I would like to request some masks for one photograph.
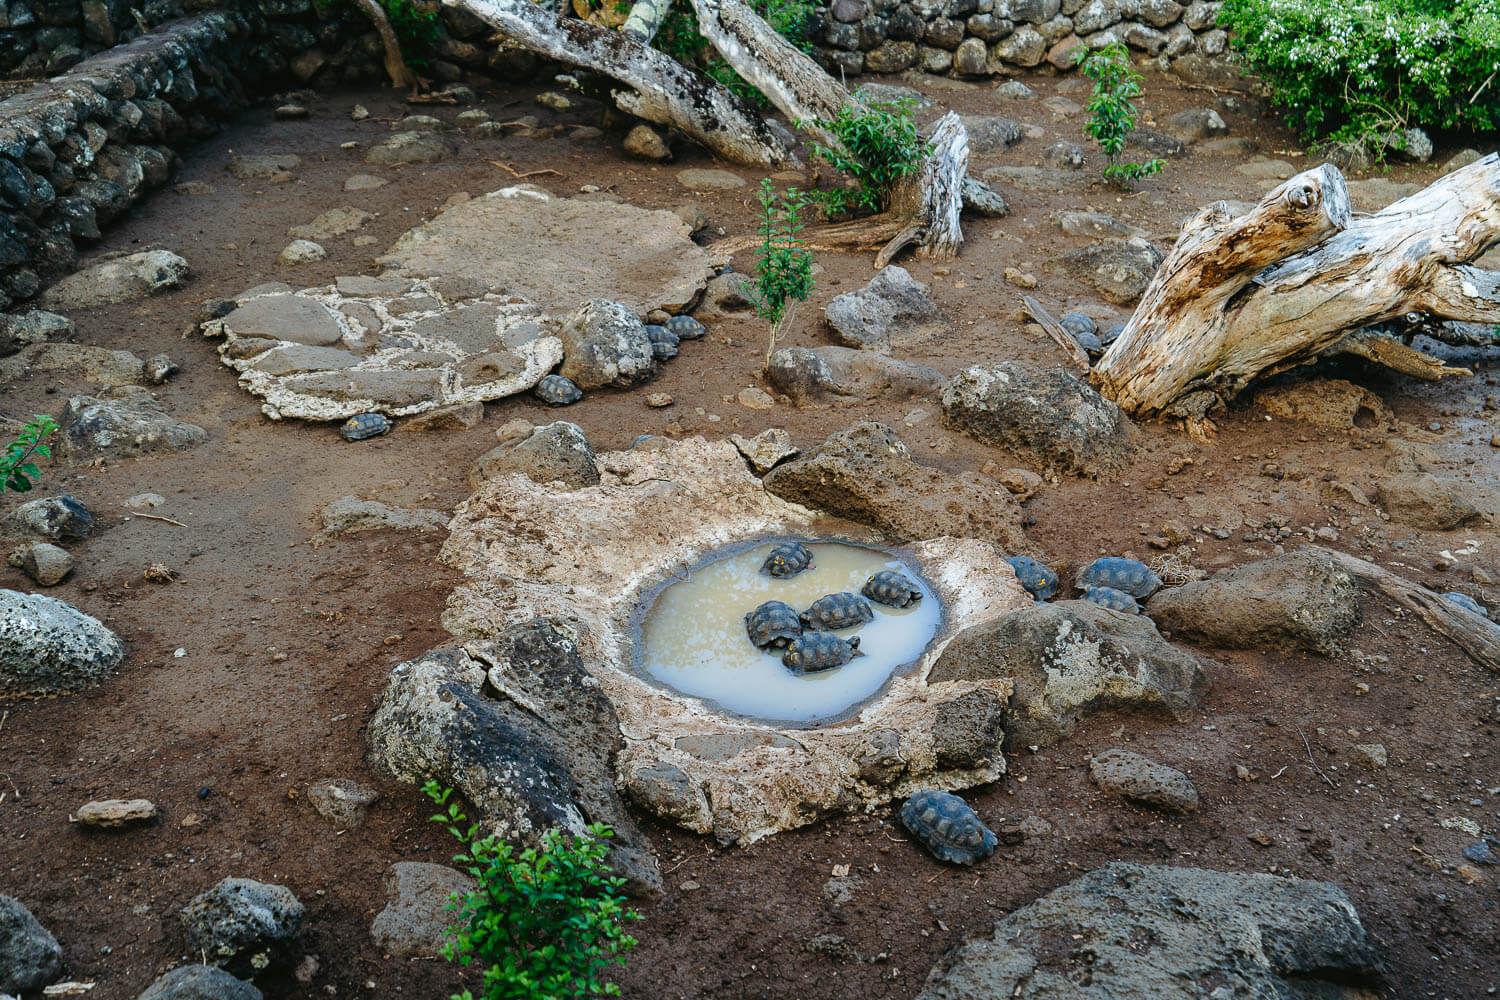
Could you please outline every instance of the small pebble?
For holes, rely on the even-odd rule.
[[[653,408],[665,408],[673,405],[675,401],[671,395],[660,392],[653,392],[646,395],[645,400],[647,406]]]
[[[309,109],[305,106],[294,104],[288,104],[277,107],[274,112],[275,118],[286,120],[307,118],[309,115]]]

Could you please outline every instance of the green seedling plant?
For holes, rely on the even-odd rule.
[[[851,175],[858,185],[855,189],[840,187],[816,191],[814,196],[829,217],[845,212],[874,213],[887,209],[896,186],[901,179],[918,171],[926,150],[912,116],[914,101],[904,100],[847,105],[831,120],[817,120],[816,124],[838,138],[838,148],[815,142],[815,155],[836,169]]]
[[[779,334],[795,313],[796,304],[806,299],[814,287],[811,252],[801,243],[799,234],[803,227],[801,216],[809,201],[807,194],[792,188],[782,195],[778,195],[769,179],[763,179],[760,193],[761,218],[759,230],[762,240],[756,265],[754,283],[745,283],[745,291],[753,300],[756,314],[772,324],[766,359],[768,367]]]
[[[51,458],[51,448],[42,441],[60,428],[48,415],[38,414],[30,421],[24,424],[18,436],[6,446],[3,457],[0,457],[0,494],[7,490],[19,493],[29,492],[40,479],[40,470],[32,459],[36,457]]]
[[[1073,59],[1083,73],[1095,82],[1093,94],[1087,108],[1092,117],[1084,126],[1084,131],[1093,137],[1108,160],[1102,172],[1104,178],[1123,190],[1129,190],[1131,181],[1154,175],[1165,167],[1165,160],[1155,159],[1139,163],[1121,160],[1120,156],[1129,135],[1135,130],[1136,112],[1133,100],[1141,95],[1141,75],[1132,68],[1125,47],[1116,43],[1091,53],[1079,48]]]
[[[609,875],[605,859],[612,830],[601,824],[589,825],[587,835],[574,836],[556,829],[543,835],[541,847],[518,850],[494,834],[482,836],[447,789],[430,780],[422,789],[442,811],[431,817],[464,845],[454,858],[478,883],[468,894],[455,894],[448,908],[458,912],[461,922],[450,930],[443,957],[465,966],[477,961],[485,966],[482,1000],[548,1000],[620,995],[619,987],[600,978],[609,965],[625,965],[625,954],[638,942],[623,931],[626,924],[641,918],[619,892],[625,879]],[[467,989],[450,1000],[475,1000]]]

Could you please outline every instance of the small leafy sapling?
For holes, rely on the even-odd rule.
[[[1165,160],[1155,159],[1139,163],[1120,160],[1127,137],[1135,130],[1136,110],[1132,100],[1141,94],[1141,75],[1134,70],[1124,47],[1116,43],[1091,53],[1080,46],[1075,53],[1074,60],[1084,74],[1094,81],[1093,94],[1087,108],[1092,116],[1083,129],[1096,140],[1108,161],[1102,172],[1104,177],[1121,189],[1128,190],[1131,181],[1156,174],[1164,168]]]
[[[38,414],[30,421],[24,424],[18,436],[7,446],[0,460],[0,491],[29,492],[40,479],[40,470],[32,459],[36,457],[47,458],[52,457],[50,447],[42,441],[60,428],[48,415]]]
[[[767,353],[767,366],[779,335],[794,314],[797,303],[806,300],[814,286],[811,252],[802,244],[798,235],[803,228],[801,214],[808,204],[808,195],[793,188],[781,195],[777,194],[768,178],[762,181],[759,199],[761,208],[760,233],[762,241],[756,265],[754,283],[745,283],[745,290],[754,303],[756,314],[772,324]]]
[[[840,144],[837,148],[815,143],[815,154],[836,169],[851,175],[857,184],[857,188],[838,187],[815,192],[814,196],[829,217],[845,211],[873,213],[888,209],[896,183],[919,170],[925,149],[912,116],[915,102],[908,98],[895,101],[845,105],[832,120],[818,120],[816,124],[834,135]]]

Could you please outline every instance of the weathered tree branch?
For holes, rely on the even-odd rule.
[[[622,32],[632,34],[647,45],[654,39],[672,6],[674,0],[635,0],[624,23],[621,27]]]
[[[355,5],[373,24],[381,40],[384,52],[384,65],[393,87],[405,89],[417,86],[418,81],[414,73],[404,60],[397,37],[381,4],[376,0],[354,0]]]

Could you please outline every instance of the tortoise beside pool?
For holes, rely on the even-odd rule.
[[[922,591],[904,574],[891,570],[883,570],[871,576],[862,587],[861,594],[875,602],[889,607],[904,608],[922,600]]]
[[[360,441],[388,433],[392,428],[392,422],[385,416],[379,413],[367,412],[351,416],[340,428],[340,435],[347,441]]]
[[[964,800],[950,793],[937,790],[924,790],[911,795],[901,810],[902,823],[915,839],[940,860],[955,864],[972,865],[993,853],[997,843],[996,835],[987,828],[974,811]]]

